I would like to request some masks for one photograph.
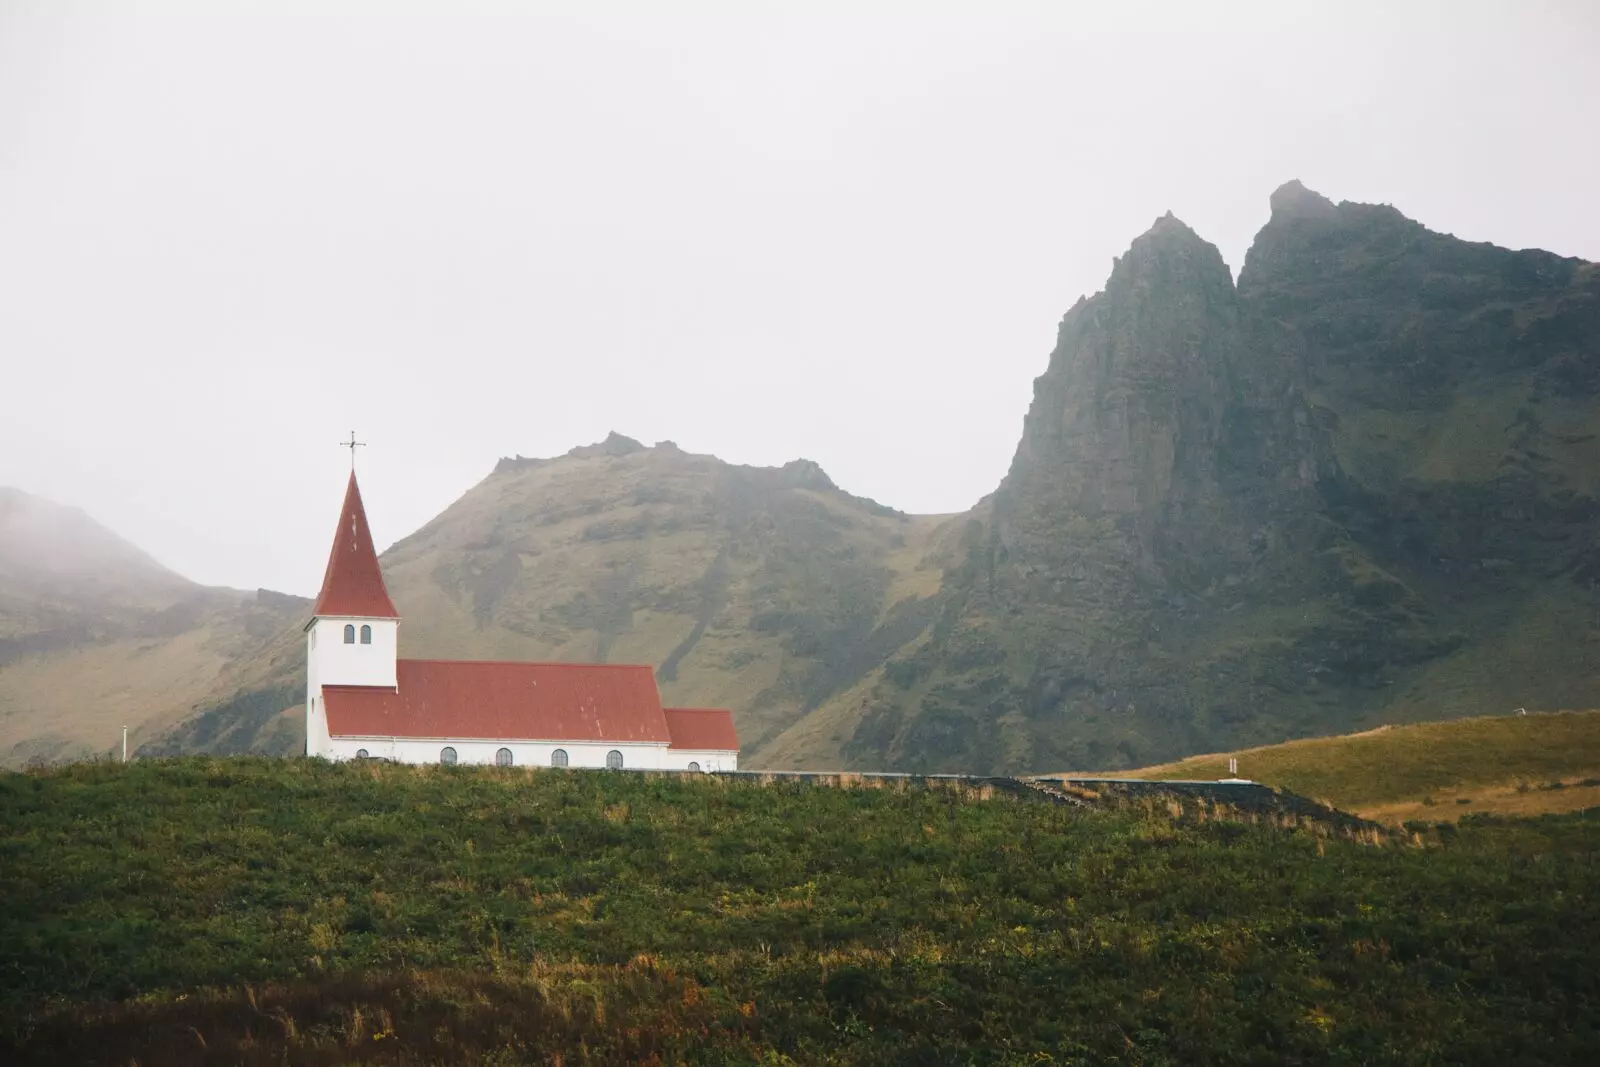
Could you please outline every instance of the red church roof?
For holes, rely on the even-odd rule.
[[[397,664],[397,690],[383,687],[323,686],[329,733],[338,736],[668,743],[674,740],[661,706],[652,668],[646,665],[606,665],[400,659]]]
[[[352,471],[321,590],[314,611],[317,616],[349,616],[379,618],[399,618],[398,613],[387,593],[355,475]]]
[[[739,745],[730,710],[725,709],[664,708],[664,712],[671,739],[671,748],[688,749],[738,751]]]

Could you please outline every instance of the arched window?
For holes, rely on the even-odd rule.
[[[495,760],[497,766],[511,766],[513,763],[513,752],[508,748],[503,747],[497,750]]]
[[[360,629],[360,644],[369,645],[372,643],[372,629],[370,625],[363,624]]]
[[[362,748],[357,750],[355,755],[357,759],[365,759],[369,758],[369,754],[368,749]]]
[[[702,769],[699,763],[695,761],[691,761],[687,766],[688,771],[698,773]]]
[[[353,624],[347,624],[344,626],[343,637],[345,644],[353,644],[356,640],[356,632]]]
[[[569,757],[566,750],[557,748],[551,753],[551,766],[557,768],[564,768],[569,766]]]
[[[453,747],[447,746],[441,750],[440,760],[441,764],[448,765],[453,765],[457,763],[458,757],[456,750]]]
[[[607,753],[606,760],[606,765],[608,769],[621,769],[624,765],[623,754],[618,750],[612,750]]]

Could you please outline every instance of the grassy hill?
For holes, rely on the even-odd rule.
[[[470,658],[553,659],[654,664],[666,702],[734,708],[746,760],[761,764],[767,746],[783,731],[878,670],[889,654],[929,626],[942,571],[933,555],[948,517],[911,517],[842,491],[815,465],[801,460],[776,468],[738,466],[665,443],[650,448],[614,433],[606,441],[554,459],[509,459],[439,516],[383,554],[388,587],[403,617],[402,654]]]
[[[1451,819],[1475,812],[1527,815],[1600,807],[1600,711],[1573,711],[1470,719],[1379,728],[1365,732],[1206,755],[1126,773],[1132,776],[1166,779],[1227,777],[1229,757],[1238,759],[1238,775],[1324,801],[1344,810],[1386,822]]]
[[[768,1063],[1577,1063],[1592,1049],[1598,1015],[1591,948],[1600,941],[1600,819],[1474,820],[1426,845],[1363,843],[1319,830],[1168,816],[1165,808],[1094,812],[1036,800],[925,788],[855,789],[694,776],[327,764],[320,761],[186,758],[0,775],[0,1051],[10,1063]]]
[[[284,660],[283,635],[310,605],[300,598],[202,587],[165,568],[79,510],[0,487],[0,766],[18,766],[32,759],[65,760],[108,754],[119,746],[121,727],[127,724],[134,749],[157,738],[192,716],[226,701],[238,692],[258,692],[276,675],[299,667]]]

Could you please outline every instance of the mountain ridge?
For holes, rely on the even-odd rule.
[[[1333,202],[1293,181],[1272,194],[1270,217],[1234,283],[1216,250],[1169,213],[1117,258],[1106,287],[1068,310],[989,523],[975,522],[934,642],[902,655],[839,727],[846,752],[916,770],[1138,765],[1156,752],[1200,751],[1224,737],[1262,742],[1499,706],[1589,706],[1594,702],[1595,572],[1596,379],[1600,364],[1594,265],[1541,252],[1515,253],[1434,233],[1390,207]],[[1414,394],[1425,403],[1442,375],[1464,396],[1419,427],[1384,412]],[[1408,480],[1373,476],[1403,465],[1411,444],[1428,433],[1449,437],[1435,465]],[[1425,529],[1434,539],[1472,541],[1470,568],[1443,568],[1412,544]],[[1511,448],[1496,463],[1462,452],[1486,421],[1510,427]],[[1527,447],[1536,418],[1517,403],[1516,391],[1538,393],[1558,431]],[[1417,372],[1388,357],[1390,335],[1426,354]],[[1358,355],[1379,387],[1355,393],[1342,368]],[[1497,340],[1481,337],[1476,319],[1487,312],[1502,331]],[[1564,547],[1542,561],[1510,544]],[[826,754],[802,744],[784,755],[803,761]],[[1509,293],[1522,307],[1495,308]],[[1509,670],[1485,667],[1504,654]]]
[[[1600,443],[1600,277],[1593,264],[1540,251],[1514,252],[1433,232],[1391,207],[1332,201],[1295,180],[1279,187],[1236,280],[1216,247],[1168,211],[1128,245],[1100,292],[1077,299],[1063,316],[1005,478],[966,513],[915,517],[843,491],[811,460],[751,468],[616,434],[553,458],[506,457],[452,506],[383,553],[384,571],[401,614],[404,654],[652,662],[668,700],[735,707],[748,765],[1017,772],[1064,766],[1134,767],[1196,752],[1495,710],[1600,705],[1600,678],[1583,668],[1600,648]],[[295,625],[285,626],[226,698],[192,710],[146,751],[294,751],[300,664]]]

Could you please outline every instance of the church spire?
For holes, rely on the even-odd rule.
[[[322,587],[314,611],[315,616],[339,616],[398,619],[398,614],[386,590],[355,474],[352,470]]]

